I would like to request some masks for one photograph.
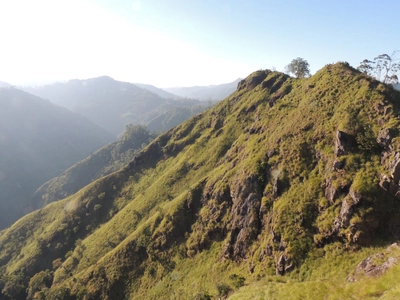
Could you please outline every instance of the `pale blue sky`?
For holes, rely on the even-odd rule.
[[[245,77],[251,72],[261,68],[275,68],[281,71],[293,58],[300,57],[307,59],[313,73],[328,63],[346,61],[356,67],[363,58],[373,59],[377,55],[399,49],[400,33],[400,1],[360,1],[356,0],[302,1],[274,1],[180,0],[136,0],[132,1],[98,0],[71,0],[67,1],[49,0],[2,0],[0,4],[0,80],[16,84],[40,84],[57,80],[79,79],[107,75],[119,80],[151,84],[161,87],[218,84],[232,81],[239,77]]]

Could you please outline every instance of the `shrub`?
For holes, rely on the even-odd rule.
[[[218,283],[216,287],[218,292],[218,296],[223,297],[227,296],[230,291],[231,291],[231,287],[227,284],[222,282],[223,283]]]
[[[229,278],[234,286],[235,286],[235,288],[239,289],[240,287],[244,286],[245,278],[245,277],[235,274],[233,274],[229,276]]]

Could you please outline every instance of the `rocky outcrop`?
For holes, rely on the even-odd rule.
[[[356,145],[354,136],[339,130],[337,130],[336,133],[335,146],[334,153],[336,157],[339,157],[346,154],[347,153]]]
[[[251,91],[253,89],[258,85],[263,82],[263,81],[267,76],[270,72],[269,70],[264,70],[266,71],[258,71],[257,74],[254,75],[246,79],[242,80],[238,83],[237,90],[240,91],[244,89],[247,89],[247,91]]]
[[[388,169],[390,173],[390,177],[389,177],[385,174],[381,174],[381,178],[379,184],[382,190],[386,191],[387,193],[396,198],[400,200],[400,152],[397,152],[394,156],[392,160],[388,163],[387,169]],[[390,152],[385,153],[387,154],[385,159],[390,156]]]
[[[293,266],[293,265],[290,258],[286,253],[284,253],[280,255],[276,264],[276,275],[284,275],[288,272],[292,270]]]
[[[337,234],[341,228],[345,228],[350,226],[350,221],[354,213],[356,207],[362,200],[362,196],[356,191],[350,188],[348,195],[343,199],[340,212],[338,217],[334,221],[333,229]],[[357,242],[358,236],[353,237],[357,229],[352,226],[350,235],[348,237],[349,241]]]
[[[399,185],[400,177],[400,152],[397,152],[395,155],[394,159],[390,162],[389,167],[391,171],[391,177],[393,180],[395,184]]]
[[[392,137],[389,129],[388,128],[384,128],[380,130],[378,134],[377,140],[376,140],[379,145],[380,146],[386,151],[390,151],[392,147],[391,148],[391,143]]]
[[[236,260],[241,258],[245,258],[248,247],[255,239],[259,230],[260,224],[259,214],[261,202],[261,194],[258,182],[255,176],[248,176],[243,184],[239,178],[237,184],[234,184],[231,192],[231,196],[233,203],[231,213],[231,220],[230,240],[227,246],[225,247],[223,255],[231,257]]]
[[[400,248],[398,244],[394,243],[385,250],[387,251],[373,255],[372,255],[360,262],[357,266],[353,274],[348,276],[347,281],[352,282],[358,281],[360,279],[365,276],[368,277],[374,277],[382,275],[388,270],[398,264],[400,257]]]

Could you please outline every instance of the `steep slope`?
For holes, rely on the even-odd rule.
[[[100,149],[81,161],[69,168],[59,176],[52,179],[41,186],[35,193],[32,198],[32,203],[34,207],[38,208],[44,205],[64,198],[76,192],[93,181],[120,169],[129,163],[142,148],[155,138],[145,127],[137,125],[129,125],[126,129],[121,138],[117,141],[109,144]]]
[[[176,99],[180,98],[180,97],[174,94],[168,92],[162,89],[156,87],[152,85],[139,83],[135,83],[133,84],[143,89],[145,89],[156,94],[161,97],[165,99]]]
[[[283,283],[291,281],[286,287],[296,289],[297,294],[313,280],[324,271],[339,278],[342,287],[348,287],[343,277],[365,256],[377,251],[375,247],[399,238],[400,206],[398,201],[400,156],[398,132],[399,128],[400,94],[343,63],[326,66],[309,79],[293,79],[283,74],[269,71],[257,71],[239,83],[236,92],[216,106],[161,135],[142,151],[124,168],[92,183],[75,194],[28,215],[0,234],[0,284],[4,299],[31,299],[34,295],[48,299],[206,299],[222,297],[232,294],[246,282],[251,291],[245,288],[239,289],[238,297],[261,297],[257,292],[265,288],[285,296]],[[329,292],[335,287],[325,283],[321,290],[315,288],[300,296],[312,298],[324,289]],[[397,288],[379,286],[379,291]]]
[[[209,100],[218,101],[223,99],[227,97],[234,92],[238,83],[242,79],[236,79],[235,81],[228,83],[218,85],[204,86],[184,87],[164,88],[166,91],[179,96],[203,100]]]
[[[0,92],[0,228],[10,225],[23,215],[33,209],[29,203],[29,198],[38,187],[46,181],[60,173],[98,148],[112,141],[114,137],[85,118],[37,97],[13,88],[2,88]]]
[[[149,122],[156,116],[162,118],[164,113],[171,113],[180,102],[164,99],[154,93],[130,83],[117,81],[107,76],[83,80],[71,80],[66,83],[57,83],[41,87],[31,88],[27,88],[24,90],[43,98],[48,99],[54,103],[65,107],[81,114],[85,116],[95,123],[116,135],[120,135],[128,124],[138,124],[145,125]],[[169,129],[183,121],[177,116],[178,121],[171,122],[170,127],[162,126],[158,127],[154,126],[153,130],[160,132]],[[187,119],[193,115],[186,113],[184,119]],[[193,102],[187,101],[194,106]]]

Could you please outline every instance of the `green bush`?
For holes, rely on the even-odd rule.
[[[222,283],[218,283],[216,286],[218,292],[218,296],[223,297],[227,296],[230,291],[232,290],[231,287],[227,284],[223,282]]]
[[[234,286],[235,286],[235,288],[239,289],[240,287],[244,286],[245,278],[245,277],[235,274],[233,274],[229,276],[229,278]]]

